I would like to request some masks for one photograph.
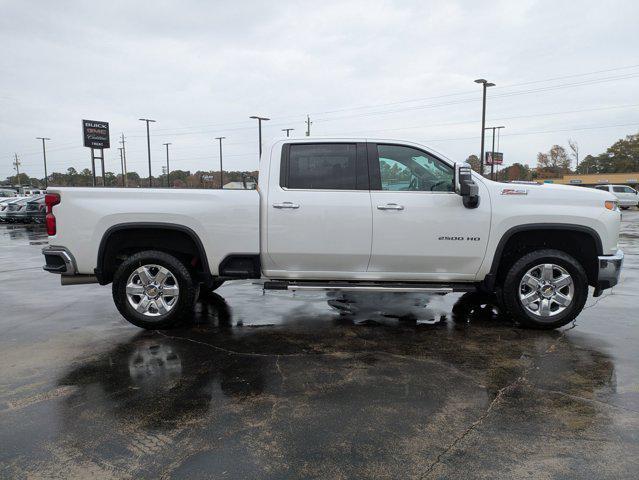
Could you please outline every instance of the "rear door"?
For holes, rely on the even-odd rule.
[[[269,276],[317,278],[353,278],[353,273],[365,272],[370,258],[372,218],[365,143],[359,142],[291,142],[283,145],[279,170],[273,160],[270,169],[266,211],[267,219],[267,257],[264,270]]]

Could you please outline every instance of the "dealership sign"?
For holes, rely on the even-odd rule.
[[[486,152],[486,162],[485,160],[486,165],[502,165],[503,163],[503,153],[501,152]]]
[[[93,149],[101,149],[110,148],[109,126],[108,122],[88,120],[82,120],[84,146]]]

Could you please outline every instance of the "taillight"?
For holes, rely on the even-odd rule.
[[[56,219],[52,211],[53,207],[54,206],[60,203],[61,200],[59,194],[50,193],[45,195],[46,212],[46,218],[45,216],[47,230],[47,234],[50,236],[56,235]]]

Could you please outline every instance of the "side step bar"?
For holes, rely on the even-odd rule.
[[[374,292],[405,292],[438,293],[442,294],[454,292],[467,292],[476,290],[475,284],[469,283],[448,284],[436,283],[412,283],[390,282],[329,282],[293,281],[266,281],[262,287],[266,290],[311,291],[351,291]]]

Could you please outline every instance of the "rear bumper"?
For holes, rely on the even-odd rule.
[[[624,258],[623,251],[618,250],[615,254],[611,255],[601,256],[598,257],[598,280],[595,289],[595,296],[600,295],[602,290],[611,288],[618,283]]]
[[[45,264],[43,267],[44,270],[52,273],[56,273],[64,275],[75,275],[77,270],[76,267],[75,260],[70,252],[64,247],[51,246],[43,248],[42,253],[45,257]]]

